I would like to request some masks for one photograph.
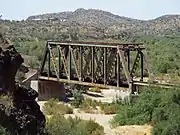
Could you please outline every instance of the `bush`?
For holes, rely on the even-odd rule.
[[[119,110],[121,106],[121,105],[117,103],[113,103],[109,104],[107,103],[105,104],[101,104],[100,106],[101,110],[105,113],[104,114],[110,115],[108,114],[116,114]]]
[[[114,114],[118,112],[121,105],[121,104],[117,102],[111,103],[106,103],[98,102],[98,101],[87,98],[87,100],[86,98],[80,106],[81,109],[87,113],[95,113],[96,109],[97,111],[99,106],[100,108],[99,112],[100,111],[101,111],[105,114]]]
[[[88,120],[90,121],[85,121],[85,125],[86,131],[89,133],[87,134],[94,135],[99,135],[103,134],[103,127],[101,126],[97,123],[92,120]]]
[[[95,122],[91,120],[82,120],[76,117],[74,119],[70,117],[66,119],[61,115],[57,114],[59,115],[55,115],[50,118],[47,123],[46,128],[45,130],[48,135],[102,135],[104,134],[104,130],[102,126],[101,126]]]
[[[74,90],[73,95],[74,99],[71,103],[73,106],[78,108],[82,103],[84,99],[83,94],[82,96],[82,91],[78,90],[80,91],[76,90]]]
[[[46,125],[46,133],[48,133],[48,135],[71,135],[71,129],[70,131],[71,127],[69,121],[68,121],[61,115],[53,115],[52,118],[49,119]]]
[[[13,103],[12,95],[10,94],[4,94],[6,95],[2,94],[2,96],[0,93],[0,102],[2,100],[5,104],[6,102],[6,110],[10,109],[11,107],[12,109]]]
[[[7,130],[0,125],[0,135],[10,135],[10,133],[6,131]]]
[[[52,99],[49,100],[44,104],[43,109],[44,114],[49,115],[63,114],[61,115],[65,114],[72,114],[73,113],[73,109],[70,107],[66,105],[62,104],[59,103],[58,100],[52,98]]]
[[[17,82],[21,83],[22,81],[26,79],[25,77],[25,73],[18,71],[17,70],[16,77]]]
[[[95,113],[96,110],[97,112],[97,105],[98,107],[101,103],[95,100],[93,100],[89,98],[88,98],[86,99],[85,99],[79,107],[80,107],[80,109],[87,113]]]
[[[91,107],[95,109],[95,108],[100,105],[98,104],[102,104],[101,103],[95,100],[93,100],[89,98],[88,98],[84,100],[80,107],[84,108]]]
[[[92,87],[91,89],[90,87],[90,91],[94,92],[101,93],[101,92],[100,88],[96,87]]]
[[[175,90],[177,89],[171,90],[167,90],[160,88],[145,88],[140,95],[138,99],[134,104],[130,105],[125,105],[121,107],[121,111],[117,114],[111,122],[112,126],[127,125],[131,125],[138,124],[136,125],[150,124],[154,126],[153,133],[153,135],[171,135],[169,134],[179,135],[180,131],[180,113],[179,115],[180,109],[180,90]]]

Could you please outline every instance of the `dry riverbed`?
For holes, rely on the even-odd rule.
[[[76,116],[82,119],[87,120],[91,120],[89,119],[93,120],[103,126],[104,128],[105,135],[151,135],[151,133],[152,127],[147,125],[141,126],[134,125],[132,126],[121,126],[114,129],[111,129],[110,126],[109,122],[113,117],[114,115],[97,114],[83,113],[85,112],[80,111],[77,109],[73,109],[73,114],[65,114],[65,116],[66,118],[70,116],[72,117],[76,117]],[[45,102],[44,101],[42,102],[38,102],[38,105],[39,103],[41,110]]]

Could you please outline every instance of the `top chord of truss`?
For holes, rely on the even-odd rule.
[[[79,41],[67,42],[69,41],[65,42],[53,41],[48,41],[48,44],[53,47],[54,46],[62,45],[65,46],[81,46],[96,47],[100,47],[111,48],[115,48],[119,47],[119,49],[128,49],[132,50],[141,49],[139,50],[145,49],[145,46],[141,43],[113,43],[97,42],[89,42]]]

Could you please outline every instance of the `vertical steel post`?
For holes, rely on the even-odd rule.
[[[117,57],[118,53],[116,53],[115,58],[115,66],[114,70],[116,79],[117,79]]]
[[[68,70],[68,75],[69,73],[68,77],[69,75],[69,80],[71,80],[71,69],[72,65],[71,62],[72,64],[71,59],[72,59],[71,56],[71,46],[69,46],[69,55],[68,53],[69,57],[69,59],[68,63],[69,61],[68,66],[69,64]]]
[[[92,50],[91,54],[92,52],[91,59],[91,69],[92,81],[93,84],[94,80],[94,47],[91,47],[91,52]]]
[[[140,81],[143,81],[143,69],[144,71],[143,67],[144,69],[143,64],[143,53],[141,51],[140,55],[141,53],[141,77]]]
[[[107,83],[107,48],[105,46],[104,51],[104,66],[103,70],[104,74],[104,85],[108,84]]]
[[[127,53],[128,61],[127,59],[128,63],[128,70],[130,73],[130,50],[128,49]]]
[[[50,67],[51,69],[50,59],[51,61],[50,50],[48,48],[48,77],[49,79],[51,70]]]
[[[120,85],[120,58],[118,52],[116,55],[116,67],[117,81],[117,87],[121,86]]]
[[[59,46],[57,47],[58,53],[58,69],[59,79],[60,77],[60,72],[61,74],[60,68],[61,64],[60,66],[61,62],[61,57],[60,52],[59,48],[60,50]]]
[[[83,62],[82,51],[82,46],[80,46],[79,49],[79,67],[80,77],[80,81],[82,81],[82,77],[84,76],[82,74],[83,70],[82,72],[83,67],[81,66],[83,66]]]

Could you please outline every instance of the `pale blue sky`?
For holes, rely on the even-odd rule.
[[[130,17],[138,19],[152,19],[165,14],[180,14],[180,0],[0,0],[0,14],[2,14],[4,18],[14,20],[19,20],[26,19],[28,16],[33,15],[47,13],[57,12],[68,11],[72,11],[77,9],[78,8],[83,8],[87,9],[91,8],[96,9],[100,9],[108,11],[119,15],[122,16]]]

